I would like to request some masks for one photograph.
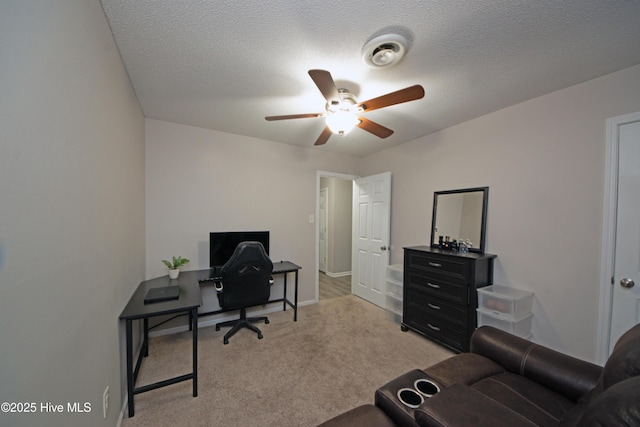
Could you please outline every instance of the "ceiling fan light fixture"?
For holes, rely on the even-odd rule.
[[[381,68],[391,66],[399,62],[407,51],[407,41],[403,36],[396,34],[386,34],[372,39],[365,44],[362,49],[362,57],[366,65],[372,68]]]
[[[355,96],[346,89],[337,88],[329,71],[318,69],[309,70],[309,75],[327,101],[325,113],[294,114],[264,117],[268,121],[304,118],[325,118],[325,126],[313,146],[320,146],[326,144],[332,133],[345,137],[355,126],[380,138],[386,138],[392,135],[394,131],[359,114],[423,98],[424,90],[419,84],[392,92],[358,103]]]
[[[360,123],[360,121],[353,112],[345,110],[338,110],[326,116],[326,125],[330,128],[332,132],[341,136],[345,136],[356,126]]]

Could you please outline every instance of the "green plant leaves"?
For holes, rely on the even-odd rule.
[[[190,260],[182,257],[180,256],[177,257],[173,256],[172,258],[172,262],[171,262],[167,260],[162,260],[162,264],[163,263],[170,269],[177,269],[182,266],[190,262]]]

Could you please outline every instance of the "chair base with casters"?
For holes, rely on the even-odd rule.
[[[263,337],[261,330],[254,325],[253,323],[264,321],[265,324],[269,324],[269,320],[267,316],[259,317],[252,317],[248,318],[246,315],[246,309],[241,307],[240,312],[240,318],[235,320],[227,321],[216,324],[215,328],[217,332],[222,327],[232,326],[232,329],[227,332],[224,337],[223,341],[225,345],[229,343],[229,338],[241,329],[244,328],[250,329],[258,334],[258,339],[262,339]]]

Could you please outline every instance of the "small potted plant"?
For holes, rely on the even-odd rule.
[[[190,260],[179,256],[178,257],[172,256],[172,262],[165,260],[161,260],[169,269],[169,275],[170,279],[176,279],[179,274],[179,268],[184,265],[190,262]]]

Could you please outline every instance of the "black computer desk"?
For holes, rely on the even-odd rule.
[[[287,305],[294,309],[294,321],[297,321],[298,295],[298,273],[301,267],[290,261],[282,261],[278,262],[274,262],[272,275],[278,275],[282,274],[284,276],[283,281],[283,298],[271,299],[267,303],[272,303],[283,302],[283,311],[287,311]],[[198,272],[199,280],[201,285],[214,284],[219,278],[219,269],[213,268],[214,269],[200,270]],[[288,273],[295,273],[294,292],[294,300],[292,301],[287,298],[287,279]],[[229,310],[214,310],[216,311],[202,312],[198,313],[200,317],[219,314]]]
[[[193,396],[197,397],[197,339],[198,307],[202,306],[202,301],[198,277],[195,271],[180,272],[178,279],[171,280],[166,276],[144,281],[139,285],[121,314],[119,318],[126,321],[126,347],[128,410],[129,417],[133,417],[135,413],[134,406],[134,395],[176,383],[189,380],[193,380]],[[192,373],[183,375],[136,388],[135,384],[143,357],[148,357],[148,333],[149,329],[148,318],[166,315],[173,314],[189,314],[189,326],[192,331]],[[148,289],[157,287],[179,285],[180,287],[179,299],[145,304],[144,301]],[[144,329],[142,347],[134,368],[133,363],[133,334],[132,327],[133,321],[143,319]]]
[[[180,272],[178,279],[171,280],[168,276],[161,277],[141,282],[120,316],[126,323],[126,344],[128,408],[129,417],[133,417],[135,413],[134,406],[134,395],[187,380],[193,380],[193,396],[197,397],[197,329],[198,317],[219,314],[228,310],[220,310],[198,313],[198,308],[203,304],[199,285],[213,284],[217,278],[215,269]],[[189,315],[189,328],[192,332],[192,346],[193,350],[192,369],[191,373],[136,388],[135,385],[143,357],[148,357],[148,344],[149,318],[171,314],[180,315]],[[298,289],[298,272],[302,267],[288,261],[274,262],[273,275],[284,275],[284,283],[283,297],[269,301],[269,303],[283,302],[283,311],[286,311],[288,304],[294,311],[294,321],[297,321]],[[180,294],[178,299],[147,304],[143,303],[148,289],[173,285],[180,285]],[[133,321],[143,319],[143,335],[142,348],[134,368],[133,363]],[[294,302],[290,301],[287,297],[287,273],[295,273]]]

